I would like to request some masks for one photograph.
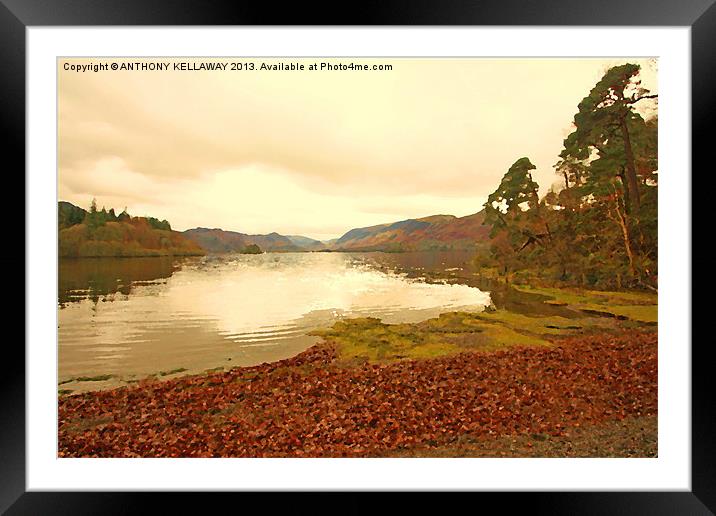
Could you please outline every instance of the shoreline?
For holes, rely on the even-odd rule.
[[[409,336],[407,344],[412,345],[432,335],[444,342],[446,331],[456,331],[459,335],[472,334],[479,343],[482,350],[497,349],[515,344],[546,345],[561,338],[598,332],[612,332],[635,328],[655,329],[657,325],[657,296],[642,292],[620,291],[594,291],[570,288],[544,288],[516,285],[509,288],[520,295],[527,294],[529,301],[520,300],[514,305],[499,309],[487,307],[485,311],[464,314],[461,320],[455,320],[462,312],[448,311],[435,318],[424,320],[418,323],[390,324],[377,320],[356,318],[345,319],[335,324],[343,328],[343,335],[335,334],[334,327],[309,332],[304,337],[318,343],[321,337],[338,337],[354,347],[362,331],[370,331],[374,337],[391,340],[405,348],[405,337]],[[235,366],[227,358],[216,359],[196,368],[185,362],[160,370],[137,374],[96,371],[58,380],[58,395],[74,395],[84,392],[94,392],[119,388],[154,378],[160,380],[227,370],[237,367],[252,367],[261,363]],[[420,343],[434,347],[432,351],[414,356],[430,357],[447,355],[447,350],[454,347],[425,342]],[[456,277],[452,271],[448,278],[461,284],[474,285],[467,277]],[[444,280],[436,278],[423,278],[427,282]],[[81,380],[85,385],[66,385]],[[390,353],[397,358],[401,357],[400,352]],[[527,310],[525,304],[535,305]],[[278,359],[292,358],[295,354]],[[490,291],[491,296],[498,292]]]
[[[415,323],[387,324],[376,318],[345,319],[328,328],[310,333],[320,340],[296,355],[276,361],[218,371],[193,372],[183,368],[160,372],[127,385],[63,394],[58,396],[59,456],[86,457],[613,457],[652,457],[657,455],[657,295],[637,292],[615,292],[516,285],[514,302],[482,312],[449,312]],[[470,278],[453,270],[429,280],[471,283]]]
[[[142,381],[137,386],[59,397],[59,456],[156,457],[369,456],[410,456],[491,453],[483,444],[493,438],[515,440],[511,453],[527,453],[536,439],[541,443],[536,449],[566,450],[564,442],[579,428],[592,428],[597,435],[610,425],[626,424],[631,441],[636,427],[646,428],[643,449],[632,449],[629,456],[651,456],[656,448],[649,429],[657,410],[656,359],[657,333],[652,331],[628,330],[613,334],[570,337],[551,347],[517,347],[495,351],[469,352],[428,359],[411,359],[380,363],[350,363],[340,360],[336,344],[327,340],[290,359],[218,373],[188,376],[160,381]]]

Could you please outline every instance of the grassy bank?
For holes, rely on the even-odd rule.
[[[541,315],[539,309],[529,314],[507,309],[489,310],[480,313],[452,312],[419,323],[387,324],[375,318],[357,318],[337,322],[332,328],[313,333],[335,344],[342,360],[359,363],[363,361],[378,362],[406,359],[421,359],[452,355],[468,351],[495,351],[516,346],[550,346],[561,338],[579,335],[614,333],[655,323],[657,319],[656,296],[646,293],[612,292],[534,288],[518,286],[519,291],[534,294],[533,303],[564,307],[570,310],[569,317],[556,315]]]
[[[658,314],[657,293],[644,292],[600,291],[570,288],[543,288],[524,285],[517,285],[513,287],[520,291],[547,297],[544,303],[568,307],[586,313],[611,316],[625,320],[629,320],[644,323],[656,323]]]
[[[656,455],[657,363],[656,298],[647,294],[519,287],[533,302],[566,309],[562,315],[545,315],[540,311],[490,310],[480,313],[452,312],[419,323],[386,324],[375,318],[347,319],[319,332],[322,342],[295,357],[274,363],[191,376],[171,377],[180,371],[167,371],[133,385],[110,390],[59,396],[59,456],[122,457],[306,457],[505,457],[509,456],[578,457],[651,457]]]
[[[487,321],[480,315],[463,312],[451,312],[420,323],[398,324],[386,324],[375,318],[351,319],[337,322],[331,329],[312,333],[337,344],[339,354],[344,360],[363,361],[387,361],[403,359],[419,359],[453,355],[468,351],[492,351],[506,347],[523,345],[548,346],[549,342],[536,336],[518,332],[506,325],[496,324]]]

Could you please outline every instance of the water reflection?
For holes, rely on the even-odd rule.
[[[461,284],[477,288],[489,293],[494,307],[533,316],[559,316],[567,318],[575,318],[583,316],[563,306],[551,305],[542,302],[548,298],[536,294],[519,291],[504,283],[485,276],[474,260],[475,254],[469,251],[438,251],[436,252],[387,253],[368,253],[355,255],[356,259],[363,260],[379,270],[398,272],[409,278],[416,278],[429,283]]]
[[[219,366],[248,365],[290,357],[316,341],[306,333],[343,317],[374,316],[389,322],[419,321],[453,309],[482,310],[490,301],[489,293],[468,284],[427,281],[425,275],[441,267],[446,268],[443,257],[427,254],[421,258],[407,255],[320,253],[276,254],[220,256],[175,260],[164,258],[77,260],[60,262],[59,309],[59,381],[78,377],[111,374],[124,379],[180,368],[193,372]],[[408,262],[390,263],[397,258]]]
[[[60,260],[58,270],[58,300],[61,306],[69,302],[91,299],[96,303],[102,297],[118,293],[128,296],[135,285],[139,285],[145,282],[155,282],[169,278],[173,273],[180,269],[183,260],[170,257],[149,257],[145,258],[99,258],[65,259]]]

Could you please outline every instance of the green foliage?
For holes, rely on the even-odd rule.
[[[347,360],[389,361],[409,358],[416,359],[450,355],[468,351],[492,351],[513,346],[550,346],[549,342],[538,335],[525,333],[506,324],[498,324],[482,318],[481,314],[476,314],[461,312],[451,312],[419,323],[387,324],[376,318],[365,318],[349,319],[337,322],[331,329],[314,331],[313,335],[320,336],[335,343],[342,359]]]
[[[491,254],[494,260],[500,264],[506,273],[521,266],[521,253],[525,248],[535,245],[541,245],[546,234],[540,211],[538,192],[538,184],[532,179],[531,170],[537,168],[524,156],[514,163],[503,177],[499,186],[489,197],[485,205],[485,223],[492,226],[491,237]]]
[[[115,222],[118,220],[113,208],[108,211],[104,207],[100,210],[97,209],[96,200],[93,199],[88,213],[83,211],[85,215],[82,222],[88,227],[91,234],[93,234],[99,228],[103,226],[108,222]]]
[[[638,65],[626,64],[611,68],[580,103],[574,118],[574,130],[566,138],[554,171],[564,180],[563,188],[549,192],[539,202],[535,202],[537,188],[528,172],[534,167],[525,157],[517,161],[504,176],[500,185],[486,202],[486,222],[492,226],[491,254],[493,261],[507,277],[513,271],[528,271],[533,274],[550,274],[555,282],[603,288],[657,288],[657,251],[658,125],[656,116],[647,120],[634,110],[636,102],[657,97],[640,86]]]
[[[537,169],[526,156],[517,160],[509,169],[503,177],[499,186],[489,197],[485,205],[486,215],[486,223],[499,227],[506,225],[505,215],[517,214],[522,211],[534,208],[538,202],[538,185],[532,178],[530,170]]]
[[[527,286],[516,286],[517,290],[544,295],[549,298],[545,303],[565,306],[589,313],[609,315],[634,321],[646,323],[657,323],[658,310],[657,295],[653,293],[641,292],[613,292],[582,290],[572,290],[549,288],[542,288]]]
[[[151,217],[132,217],[124,210],[118,217],[113,210],[98,209],[94,199],[88,212],[68,203],[59,203],[59,240],[58,244],[60,257],[94,257],[190,255],[201,255],[205,252],[196,244],[179,233],[172,231],[168,222]]]
[[[262,254],[263,251],[261,249],[257,244],[248,244],[241,252],[241,254]]]
[[[165,230],[169,231],[171,228],[169,222],[165,220],[160,220],[156,218],[152,217],[146,217],[149,224],[152,228],[160,230]]]
[[[58,225],[59,229],[70,227],[77,224],[81,224],[84,220],[87,213],[86,211],[79,207],[67,202],[58,202]]]

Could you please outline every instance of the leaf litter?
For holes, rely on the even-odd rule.
[[[109,390],[59,397],[59,457],[356,457],[376,456],[395,451],[439,448],[458,439],[537,435],[565,439],[575,428],[638,417],[651,417],[657,414],[657,333],[637,330],[566,338],[553,347],[516,347],[490,352],[469,352],[437,358],[341,366],[335,345],[323,342],[290,359],[222,372],[164,380],[145,380],[136,385]]]

